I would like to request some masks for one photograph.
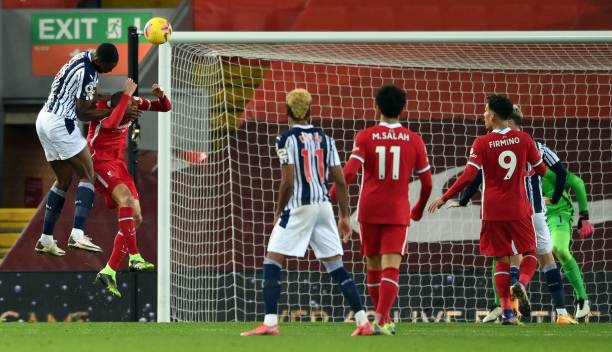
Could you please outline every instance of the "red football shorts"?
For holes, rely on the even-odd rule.
[[[489,256],[509,256],[536,250],[536,236],[531,216],[520,220],[504,221],[499,221],[483,220],[480,237],[480,250],[481,254]]]
[[[405,254],[408,236],[408,225],[392,225],[382,224],[360,223],[360,230],[361,254],[367,257],[380,254],[388,254],[392,253]]]
[[[112,209],[117,207],[117,203],[112,198],[112,192],[117,185],[124,184],[129,188],[134,198],[139,199],[138,193],[132,177],[129,173],[126,165],[123,160],[112,160],[114,161],[102,162],[94,162],[94,170],[96,178],[95,187],[98,192],[104,196],[106,205]]]

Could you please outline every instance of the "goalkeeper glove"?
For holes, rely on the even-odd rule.
[[[589,221],[589,216],[588,211],[582,211],[580,212],[579,213],[579,219],[577,224],[577,228],[579,231],[579,238],[584,238],[592,235],[594,231],[594,227],[592,225]]]

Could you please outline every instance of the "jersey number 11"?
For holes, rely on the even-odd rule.
[[[378,155],[378,178],[383,181],[386,177],[386,146],[376,146],[375,151]],[[400,146],[392,146],[388,149],[392,155],[392,180],[399,180],[400,158]]]

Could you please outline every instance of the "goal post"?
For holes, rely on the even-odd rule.
[[[335,138],[343,162],[348,158],[356,132],[375,123],[373,94],[384,83],[395,83],[407,90],[409,100],[401,122],[423,135],[434,172],[433,200],[464,167],[470,143],[485,130],[478,120],[487,94],[504,93],[523,108],[528,123],[526,129],[558,153],[567,167],[588,183],[591,218],[597,230],[592,238],[573,240],[572,249],[585,277],[586,287],[596,310],[592,320],[609,321],[612,296],[605,288],[612,283],[612,151],[612,31],[542,31],[534,32],[174,32],[170,43],[159,46],[159,82],[173,103],[173,111],[158,115],[158,321],[238,321],[262,319],[260,268],[270,230],[279,173],[273,145],[275,136],[287,128],[284,106],[285,93],[295,87],[307,88],[313,95],[313,122]],[[467,208],[448,210],[410,226],[408,257],[401,269],[402,282],[393,317],[401,321],[475,321],[492,302],[490,262],[479,255],[477,241],[480,226],[478,204]],[[288,260],[283,278],[283,294],[280,301],[281,317],[286,320],[350,320],[349,309],[310,252],[305,259]],[[344,259],[367,304],[363,263],[356,236],[346,248]],[[550,297],[537,275],[530,289],[535,308],[551,319]],[[350,187],[352,212],[356,211],[357,185]],[[415,181],[410,190],[412,202],[418,197],[419,181]],[[565,279],[568,307],[573,303],[573,293]]]

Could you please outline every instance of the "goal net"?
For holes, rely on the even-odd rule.
[[[579,44],[458,44],[221,44],[185,43],[172,45],[170,72],[173,108],[167,128],[159,132],[170,137],[167,147],[170,163],[165,166],[170,181],[164,186],[171,200],[158,208],[169,215],[169,233],[160,233],[160,237],[169,236],[169,308],[171,321],[250,321],[263,319],[262,263],[273,220],[276,192],[280,179],[280,168],[274,148],[275,137],[287,128],[285,93],[297,87],[305,88],[313,94],[312,123],[334,137],[343,162],[348,159],[356,132],[377,123],[373,98],[378,87],[389,82],[406,89],[408,102],[401,122],[424,137],[434,176],[433,199],[442,194],[463,169],[473,138],[486,133],[481,119],[487,94],[504,94],[520,105],[526,118],[525,129],[558,153],[567,168],[585,180],[595,234],[582,240],[574,236],[570,247],[582,271],[593,312],[590,321],[610,321],[612,265],[612,43]],[[391,312],[396,321],[480,321],[493,302],[491,260],[479,255],[479,201],[465,208],[445,209],[410,226],[408,254],[401,267],[399,297]],[[305,258],[289,259],[285,265],[279,311],[281,321],[351,321],[350,307],[310,250]],[[344,263],[352,273],[368,309],[373,309],[366,291],[364,258],[359,254],[359,237],[356,233],[345,248]],[[554,314],[543,274],[537,273],[529,289],[534,310],[533,321],[550,322]],[[358,184],[349,187],[351,211],[357,210]],[[575,293],[565,278],[566,300],[569,307],[574,304]],[[413,204],[418,196],[420,183],[416,178],[409,191]]]

